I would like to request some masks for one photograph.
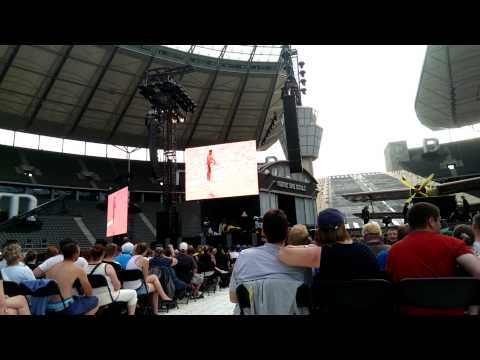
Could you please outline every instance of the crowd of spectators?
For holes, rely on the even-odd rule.
[[[366,223],[362,229],[362,239],[354,241],[345,227],[345,216],[336,209],[328,208],[318,213],[316,239],[311,239],[304,225],[296,225],[289,229],[286,214],[280,209],[271,209],[263,216],[263,231],[266,238],[265,245],[244,251],[237,257],[230,283],[230,298],[232,302],[238,304],[237,292],[240,284],[249,287],[250,294],[258,290],[258,283],[262,284],[262,301],[257,303],[254,296],[250,296],[258,313],[277,313],[280,302],[269,302],[264,299],[270,294],[273,298],[279,291],[272,288],[272,284],[281,279],[281,284],[275,286],[288,288],[293,281],[296,285],[291,288],[296,290],[305,283],[314,291],[327,281],[336,281],[362,279],[383,279],[396,283],[405,278],[425,278],[467,276],[480,278],[480,261],[478,257],[480,246],[480,214],[473,217],[473,224],[461,224],[456,226],[451,234],[442,234],[440,211],[436,206],[428,203],[415,203],[408,213],[408,225],[387,228],[384,235],[378,223]],[[454,315],[464,314],[467,309],[418,309],[411,307],[403,307],[402,311],[408,314],[429,314]],[[296,312],[294,306],[287,305],[284,311]],[[289,293],[284,293],[283,297],[295,300]],[[237,304],[235,312],[239,313],[240,308]],[[313,280],[308,279],[309,274]]]
[[[202,244],[196,248],[183,242],[175,250],[172,245],[151,247],[143,242],[133,242],[125,238],[119,243],[99,241],[91,248],[81,251],[77,243],[69,238],[64,240],[57,246],[49,246],[44,252],[40,253],[30,250],[23,254],[19,241],[11,240],[3,244],[0,263],[0,313],[5,314],[33,314],[54,313],[70,315],[93,315],[103,311],[107,311],[112,304],[122,305],[117,309],[119,314],[134,315],[142,307],[151,309],[150,313],[158,314],[163,307],[177,306],[177,301],[204,298],[203,289],[213,284],[215,292],[217,286],[228,287],[232,266],[232,259],[229,251],[220,246],[216,248]],[[44,304],[44,311],[39,311],[34,299],[30,296],[9,296],[4,291],[4,282],[13,283],[35,289],[46,286],[53,281],[58,287],[58,293],[49,295]],[[135,278],[124,278],[129,271],[138,271],[141,275]],[[92,280],[92,276],[99,276],[105,279],[101,287]],[[146,296],[149,301],[140,305],[141,296]],[[242,250],[235,247],[237,253]]]

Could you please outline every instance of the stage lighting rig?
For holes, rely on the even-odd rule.
[[[138,88],[141,95],[151,104],[151,109],[146,113],[145,124],[148,129],[148,142],[151,162],[155,179],[164,195],[164,206],[168,213],[168,225],[164,235],[173,240],[178,236],[176,222],[177,217],[176,208],[176,149],[176,127],[178,123],[184,123],[187,113],[194,112],[196,105],[194,101],[188,94],[184,87],[175,80],[174,76],[194,71],[191,65],[172,68],[157,68],[146,71],[143,81]],[[161,162],[159,164],[158,151],[159,144],[163,149]],[[161,143],[156,143],[159,138]]]

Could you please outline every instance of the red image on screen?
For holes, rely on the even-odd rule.
[[[106,236],[111,237],[116,235],[123,234],[127,233],[128,215],[128,186],[109,195],[108,196],[107,224],[107,232]]]

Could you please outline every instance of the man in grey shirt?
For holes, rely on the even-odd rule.
[[[288,221],[284,212],[279,209],[270,209],[265,214],[263,218],[263,229],[266,239],[266,244],[262,246],[243,250],[240,254],[234,266],[229,288],[230,292],[230,299],[232,303],[238,303],[236,292],[236,288],[242,283],[248,281],[264,279],[295,280],[305,283],[305,273],[304,268],[287,266],[278,260],[278,252],[279,248],[284,246],[288,233]]]

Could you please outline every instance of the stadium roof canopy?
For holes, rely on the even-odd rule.
[[[480,122],[480,46],[468,45],[436,45],[428,46],[415,104],[416,113],[421,123],[433,130],[438,130],[472,125]]]
[[[190,64],[196,70],[177,78],[197,104],[195,112],[187,117],[184,123],[177,124],[177,144],[179,151],[187,147],[255,139],[260,150],[265,150],[277,140],[280,132],[280,125],[275,128],[261,147],[261,141],[274,118],[283,111],[281,91],[285,78],[280,59],[281,45],[72,45],[0,45],[0,128],[76,140],[139,147],[147,147],[147,132],[145,124],[145,116],[150,104],[138,93],[137,88],[146,70],[161,67],[169,68]]]

